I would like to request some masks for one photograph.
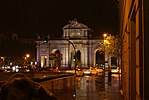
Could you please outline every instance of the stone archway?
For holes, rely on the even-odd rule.
[[[58,50],[55,52],[56,56],[54,63],[55,67],[60,67],[61,63],[61,57],[60,56],[61,54],[59,50]]]
[[[52,50],[52,53],[49,54],[53,56],[49,56],[49,59],[50,67],[60,67],[61,65],[62,54],[61,54],[60,50],[56,49]]]
[[[95,66],[98,67],[104,67],[105,59],[105,55],[104,51],[100,50],[97,50],[95,54]]]
[[[70,62],[70,68],[74,68],[75,66],[75,52],[73,50],[71,53],[71,62],[70,60],[71,64]]]
[[[77,67],[81,67],[81,53],[79,49],[76,53],[76,65]]]

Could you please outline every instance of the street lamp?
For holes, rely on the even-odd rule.
[[[75,67],[75,71],[74,84],[74,91],[72,95],[75,100],[76,94],[76,49],[74,45],[70,40],[66,39],[71,45],[72,43],[72,45],[74,49],[74,57]]]
[[[29,58],[31,56],[28,54],[26,54],[26,58]]]
[[[111,44],[107,39],[108,37],[107,37],[109,35],[111,36],[110,34],[104,33],[103,36],[104,37],[104,51],[106,53],[106,46]],[[110,67],[109,64],[108,64],[108,81],[111,82],[111,68]],[[108,63],[109,63],[109,60],[108,60]],[[108,58],[109,59],[109,58]],[[106,64],[105,64],[106,65]]]
[[[28,54],[26,54],[25,58],[27,65],[28,63],[28,58],[31,56]]]
[[[107,36],[107,33],[105,33],[103,34],[104,40]]]
[[[76,49],[74,45],[70,40],[66,39],[71,45],[72,43],[72,45],[74,49],[74,56],[75,68],[74,66],[75,70],[75,76],[76,74]]]
[[[104,47],[104,55],[105,57],[105,52],[106,52],[105,48],[106,38],[107,37],[107,33],[104,33],[103,35],[104,39],[103,43]],[[105,65],[106,65],[104,61],[104,68],[105,70]],[[105,62],[105,59],[104,60]]]
[[[1,58],[3,62],[3,66],[5,69],[5,57],[1,57]]]

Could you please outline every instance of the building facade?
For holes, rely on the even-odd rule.
[[[37,42],[36,40],[37,46],[36,45],[37,51],[37,61],[39,65],[39,66],[44,67],[51,67],[55,66],[60,67],[72,67],[70,68],[76,67],[74,66],[81,67],[97,66],[104,64],[104,53],[102,50],[104,49],[99,50],[99,48],[103,48],[103,45],[100,44],[104,41],[103,40],[102,38],[93,38],[90,33],[91,33],[91,29],[85,25],[81,23],[78,23],[77,19],[72,21],[70,21],[70,23],[66,25],[62,28],[63,32],[63,36],[61,38],[57,39],[50,39],[50,37],[49,36],[42,38],[39,35]]]
[[[6,59],[0,59],[0,66],[5,65],[9,65],[11,63],[14,65],[23,65],[23,63],[25,60],[25,58],[26,54],[30,54],[30,56],[28,60],[30,61],[28,62],[31,62],[35,60],[36,52],[35,54],[36,49],[36,45],[35,41],[37,40],[37,35],[33,33],[22,34],[20,33],[21,34],[13,33],[0,33],[0,58],[3,57]]]
[[[149,27],[149,19],[148,21],[149,15],[149,8],[147,4],[149,4],[149,1],[147,0],[119,0],[120,24],[120,31],[122,38],[123,41],[121,42],[123,43],[122,48],[122,91],[125,100],[149,100],[149,85],[148,87],[149,82],[149,78],[147,78],[148,74],[149,67],[147,65],[148,59],[146,50],[147,51],[148,50],[147,45],[145,42],[146,41],[148,37]]]

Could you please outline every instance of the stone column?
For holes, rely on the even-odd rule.
[[[47,53],[46,58],[47,56],[46,61],[46,66],[49,67],[49,47],[48,45],[46,49]]]
[[[87,67],[87,66],[88,62],[87,64],[88,59],[87,50],[87,46],[83,46],[81,55],[82,67]]]
[[[68,67],[69,66],[68,64],[69,58],[68,60],[69,54],[68,50],[69,52],[68,45],[67,44],[63,46],[62,55],[62,66],[64,67]]]
[[[40,42],[37,42],[36,48],[37,52],[36,57],[37,64],[39,67],[40,63]]]

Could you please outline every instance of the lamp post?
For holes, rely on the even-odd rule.
[[[31,56],[28,54],[26,54],[25,58],[27,65],[28,63],[28,58]]]
[[[5,69],[5,57],[1,57],[3,64],[2,64]]]
[[[75,76],[76,74],[76,49],[74,45],[70,40],[66,39],[73,47],[74,49],[74,56],[75,68],[74,66],[75,70]]]
[[[106,39],[108,35],[106,32],[104,35],[103,33],[104,41],[104,50],[106,53],[106,47],[105,49],[106,45],[110,45],[110,42],[107,40]],[[108,82],[111,82],[111,69],[109,65],[109,64],[108,65]],[[108,58],[106,59],[109,59],[109,53],[108,55]],[[109,60],[108,60],[107,64],[108,62],[109,63]],[[111,36],[111,35],[110,34],[110,36]]]
[[[107,34],[108,33],[104,33],[103,35],[104,39],[103,43],[104,45],[104,58],[105,56],[106,50],[105,49],[105,45]],[[105,58],[104,61],[104,71],[105,69],[105,64],[106,66],[105,62]]]
[[[103,34],[104,40],[107,36],[107,33],[105,33]]]
[[[75,72],[74,83],[74,87],[73,94],[72,95],[74,100],[75,100],[76,96],[76,49],[74,45],[70,40],[66,39],[73,47],[74,49],[74,56],[75,68]]]
[[[26,54],[26,57],[29,58],[31,56],[28,54]]]
[[[103,39],[104,51],[104,77],[105,75],[105,67],[106,69],[105,64],[106,66],[105,61],[105,51],[106,53],[105,46],[105,42],[107,35],[106,33],[103,34],[104,40]]]

